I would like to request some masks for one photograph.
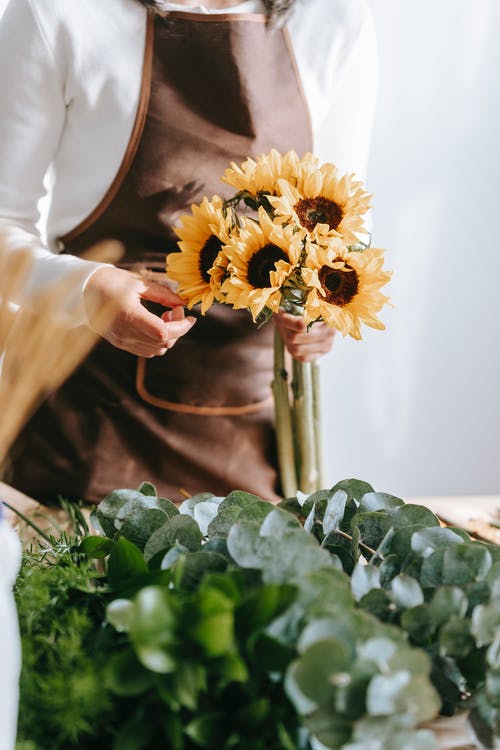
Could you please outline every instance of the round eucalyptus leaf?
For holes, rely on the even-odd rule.
[[[355,529],[359,529],[360,539],[363,543],[376,550],[384,539],[389,531],[392,527],[392,519],[387,511],[375,511],[377,512],[357,513],[352,520],[353,534]]]
[[[320,708],[307,717],[304,722],[306,727],[311,733],[321,744],[321,748],[330,748],[335,749],[345,747],[345,743],[349,740],[352,730],[352,724],[350,720],[344,717],[337,715],[327,708]],[[319,747],[316,744],[315,748]]]
[[[262,522],[260,529],[260,536],[265,537],[271,537],[278,539],[290,530],[300,528],[300,523],[296,517],[289,513],[278,508],[271,506],[271,512],[267,513]]]
[[[386,638],[371,638],[358,646],[358,656],[365,661],[374,663],[378,666],[380,670],[385,671],[389,670],[389,664],[398,647],[395,642]]]
[[[354,659],[355,653],[355,633],[344,623],[340,619],[328,618],[313,619],[304,629],[297,644],[298,651],[303,654],[310,646],[319,641],[327,640],[332,638],[340,640],[349,649],[351,659]]]
[[[475,647],[475,641],[471,634],[469,621],[455,616],[450,618],[440,629],[438,638],[439,648],[441,655],[459,659],[466,657]]]
[[[405,574],[398,574],[391,582],[391,589],[394,600],[399,609],[405,609],[419,605],[424,603],[424,597],[421,586],[417,580]]]
[[[340,673],[345,673],[349,671],[352,661],[352,649],[350,645],[339,639],[330,637],[316,642],[309,646],[299,659],[292,664],[289,671],[289,678],[297,687],[301,694],[317,707],[327,704],[334,695],[333,678]],[[290,699],[294,701],[294,696],[289,694]]]
[[[227,539],[227,546],[229,553],[234,561],[243,568],[259,568],[263,565],[263,560],[258,551],[259,534],[260,528],[259,524],[252,522],[246,521],[234,523],[230,530]]]
[[[365,611],[371,614],[381,620],[390,620],[395,607],[390,597],[386,591],[380,588],[374,588],[359,599],[359,606]]]
[[[365,494],[375,491],[369,483],[353,478],[340,481],[329,491],[333,493],[339,490],[345,490],[349,497],[354,499],[359,502]]]
[[[467,611],[468,605],[468,601],[466,596],[460,588],[452,586],[444,586],[436,589],[429,604],[432,618],[435,625],[439,627],[448,621],[452,616],[464,617]]]
[[[371,512],[381,510],[385,510],[399,507],[405,504],[403,500],[390,494],[378,492],[368,492],[363,495],[359,507],[359,512]]]
[[[436,526],[440,528],[440,522],[436,515],[426,507],[409,503],[393,509],[388,509],[391,519],[392,525],[396,528],[404,527],[412,525],[420,525],[428,527]]]
[[[254,503],[263,502],[261,498],[250,493],[239,490],[236,490],[229,493],[224,499],[221,504],[223,506],[236,506],[241,508],[245,508]]]
[[[490,667],[495,671],[500,672],[500,629],[497,635],[494,640],[489,647],[487,653],[487,662]]]
[[[401,618],[401,625],[409,634],[414,642],[420,645],[425,645],[429,643],[436,629],[432,616],[430,606],[426,604],[422,604],[403,611]]]
[[[202,536],[200,529],[194,520],[190,516],[178,514],[170,519],[152,534],[145,546],[144,551],[144,556],[147,562],[151,560],[157,555],[162,552],[166,552],[177,543],[191,550],[199,549],[201,544]]]
[[[471,624],[471,631],[474,636],[479,647],[488,646],[495,641],[500,631],[500,601],[497,600],[485,605],[480,605],[475,608],[472,613]]]
[[[227,568],[228,562],[228,558],[216,552],[202,550],[180,555],[174,564],[173,575],[176,586],[181,589],[190,590],[196,589],[204,576],[210,573],[223,571]],[[172,548],[167,555],[168,556],[175,548]]]
[[[238,505],[230,506],[221,503],[218,508],[216,514],[213,519],[209,524],[207,528],[207,533],[209,538],[216,537],[226,537],[228,534],[231,528],[239,518],[242,512],[242,508]]]
[[[358,564],[354,569],[351,578],[351,590],[356,600],[358,601],[372,589],[380,588],[380,573],[379,568],[373,565],[366,565]]]
[[[411,535],[411,547],[413,551],[419,553],[424,557],[428,556],[438,548],[442,549],[453,544],[459,544],[464,541],[460,536],[448,528],[436,527],[432,527],[417,531]]]
[[[139,549],[143,550],[147,542],[155,531],[161,527],[168,519],[167,515],[162,510],[155,508],[139,511],[127,519],[120,528],[119,535],[127,539],[137,545]]]
[[[323,518],[323,532],[325,536],[339,528],[344,516],[348,499],[348,494],[343,490],[338,490],[328,499]]]
[[[492,564],[492,559],[489,551],[486,547],[474,542],[464,542],[464,543],[452,546],[445,549],[443,559],[443,584],[460,586],[476,580],[485,578]]]

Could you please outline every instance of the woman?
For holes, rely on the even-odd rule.
[[[49,500],[59,495],[97,502],[115,486],[133,486],[148,478],[173,500],[205,489],[222,495],[232,488],[247,489],[273,501],[278,498],[269,385],[272,376],[271,325],[257,332],[245,313],[217,307],[204,318],[183,315],[182,300],[165,286],[144,279],[137,271],[163,269],[165,253],[176,249],[172,226],[194,201],[224,190],[218,179],[228,164],[271,149],[315,152],[324,160],[334,161],[345,171],[364,172],[374,95],[374,48],[371,24],[362,0],[246,0],[218,0],[163,2],[142,0],[11,0],[0,26],[0,215],[9,247],[30,246],[36,267],[28,293],[16,302],[35,305],[36,295],[55,279],[68,279],[68,291],[81,303],[73,324],[95,328],[104,339],[74,376],[37,412],[18,442],[12,456],[12,484],[38,499]],[[282,313],[277,321],[290,353],[300,359],[313,359],[329,350],[333,335],[321,324],[306,332],[301,321]],[[106,238],[121,240],[125,251],[118,268],[94,263],[83,257],[90,247]],[[113,326],[99,331],[92,311],[111,298],[120,307]],[[49,182],[49,204],[41,237],[37,231],[38,202]],[[147,311],[142,301],[158,305]]]

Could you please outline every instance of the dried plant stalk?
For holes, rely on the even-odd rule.
[[[36,312],[31,309],[19,308],[13,311],[8,299],[17,299],[22,288],[28,283],[32,267],[32,257],[29,251],[18,250],[12,251],[0,245],[0,350],[2,355],[0,383],[0,465],[2,464],[12,443],[33,411],[45,397],[62,383],[85,357],[96,342],[98,336],[85,326],[70,328],[68,322],[68,301],[72,286],[71,279],[55,283],[36,299]],[[117,248],[114,242],[100,244],[92,253],[94,259],[105,261],[115,258]],[[108,305],[95,312],[101,330],[109,325],[115,312],[114,305]]]

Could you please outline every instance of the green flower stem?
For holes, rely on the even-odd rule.
[[[294,396],[294,402],[293,406],[298,464],[299,488],[301,492],[308,494],[315,492],[318,488],[319,475],[317,463],[313,394],[313,383],[311,363],[293,360],[293,377],[292,388]]]
[[[295,497],[297,492],[297,478],[296,474],[292,419],[288,383],[288,375],[285,365],[285,352],[283,340],[277,327],[275,327],[274,340],[274,377],[272,385],[275,407],[276,437],[277,441],[278,459],[282,490],[284,497]]]
[[[320,368],[318,360],[311,363],[312,377],[313,403],[314,436],[315,442],[315,450],[318,476],[317,485],[317,490],[326,486],[324,473],[324,462],[322,440],[322,432],[320,386]]]

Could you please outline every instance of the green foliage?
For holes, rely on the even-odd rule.
[[[127,750],[167,747],[177,750],[246,748],[250,750],[310,750],[313,738],[332,750],[365,750],[367,745],[382,750],[432,750],[433,736],[418,727],[438,714],[470,709],[473,727],[489,747],[500,725],[500,558],[495,547],[470,540],[462,530],[442,528],[433,513],[352,479],[307,497],[291,498],[277,508],[250,494],[236,491],[221,499],[205,492],[186,501],[178,509],[146,482],[137,490],[117,490],[104,499],[93,516],[100,536],[88,536],[49,560],[27,557],[16,591],[26,651],[22,687],[20,750],[48,747],[65,750],[106,747]]]

